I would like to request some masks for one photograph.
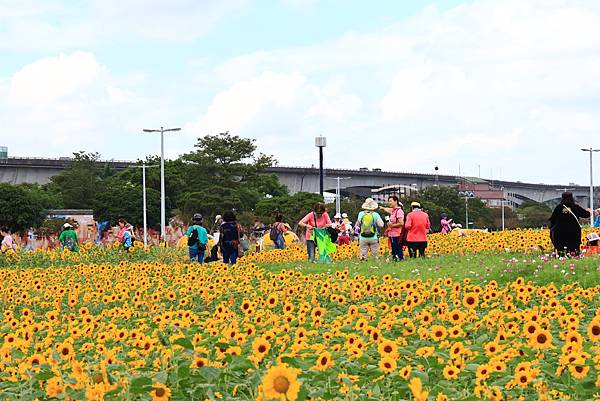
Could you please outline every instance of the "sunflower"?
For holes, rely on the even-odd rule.
[[[523,370],[525,371],[520,371],[516,372],[515,376],[514,381],[515,384],[522,388],[526,388],[527,387],[530,380],[530,378],[527,370]]]
[[[265,339],[261,337],[257,337],[253,342],[252,344],[253,356],[259,360],[262,360],[268,353],[270,349],[270,343]]]
[[[569,371],[572,376],[577,379],[582,379],[586,377],[591,367],[587,366],[575,365],[570,365],[569,367]]]
[[[447,335],[447,333],[446,328],[440,325],[432,325],[430,329],[431,334],[431,338],[436,341],[441,341],[445,339]]]
[[[530,336],[529,341],[529,346],[534,349],[544,349],[552,347],[552,335],[549,330],[541,329]]]
[[[448,380],[452,380],[457,379],[460,372],[460,371],[457,367],[452,365],[447,365],[449,366],[444,367],[443,372],[444,377]]]
[[[409,386],[408,386],[412,393],[414,401],[427,401],[428,392],[422,390],[422,384],[420,378],[416,377],[415,377],[411,379]]]
[[[314,369],[321,371],[325,371],[326,370],[334,365],[334,363],[329,352],[325,351],[318,356]]]
[[[58,396],[64,392],[64,388],[60,378],[58,377],[52,377],[47,381],[46,386],[46,394],[49,398],[53,398]]]
[[[590,323],[587,330],[589,338],[591,342],[600,342],[600,316],[596,316]]]
[[[282,365],[270,367],[263,379],[262,382],[263,391],[265,399],[277,399],[283,401],[296,401],[300,387],[300,384],[297,379],[299,370],[286,366],[288,365]]]
[[[387,356],[381,359],[379,363],[379,367],[384,373],[388,374],[393,372],[396,370],[397,366],[395,359]]]
[[[152,392],[151,390],[150,394],[151,396],[153,401],[164,401],[169,399],[171,392],[169,388],[165,385],[160,383],[158,383],[153,386]]]
[[[378,344],[378,351],[382,357],[387,356],[393,357],[397,357],[398,353],[398,346],[395,342],[385,339]]]

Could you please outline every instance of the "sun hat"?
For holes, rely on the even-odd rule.
[[[411,203],[411,207],[415,207],[420,208],[421,206],[422,205],[418,202],[414,201]]]
[[[342,218],[347,218],[348,217],[347,213],[342,213],[341,217],[342,215]]]
[[[372,211],[378,209],[379,206],[378,205],[376,201],[371,198],[366,198],[365,202],[362,204],[361,208],[366,210],[370,210]]]
[[[63,228],[69,228],[73,227],[71,224],[67,223],[66,222],[63,226]]]
[[[216,215],[215,218],[215,223],[222,219],[222,216],[220,215]]]
[[[341,219],[342,217],[343,216],[339,213],[337,213],[334,215],[334,219],[339,219],[337,218]]]

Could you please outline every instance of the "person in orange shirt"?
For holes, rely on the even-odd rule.
[[[429,216],[421,208],[420,202],[412,202],[411,205],[412,211],[407,216],[405,224],[405,228],[407,231],[407,241],[410,257],[414,258],[418,256],[425,257],[425,251],[427,247],[427,232],[430,228],[430,223]]]

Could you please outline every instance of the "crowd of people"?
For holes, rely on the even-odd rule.
[[[304,240],[309,261],[316,261],[316,256],[336,250],[334,245],[346,245],[357,240],[361,260],[380,256],[380,235],[386,236],[393,261],[403,261],[405,247],[411,258],[425,257],[431,225],[428,213],[415,201],[410,204],[409,210],[405,212],[404,206],[397,196],[393,195],[388,198],[386,205],[381,205],[371,198],[365,199],[355,221],[351,221],[347,213],[336,213],[331,220],[325,204],[317,203],[297,224],[298,228],[304,230]],[[254,251],[261,252],[266,237],[271,241],[275,249],[285,249],[287,236],[291,234],[297,240],[292,228],[281,213],[276,212],[273,224],[267,225],[257,219],[251,229],[249,238],[245,236],[243,227],[239,224],[233,211],[226,211],[221,215],[217,215],[210,229],[205,228],[203,215],[195,213],[185,233],[190,261],[201,263],[221,260],[226,263],[234,264],[254,244]],[[592,210],[583,208],[575,203],[572,193],[565,191],[549,220],[550,238],[558,255],[578,255],[581,248],[581,225],[579,219],[589,218]],[[58,246],[76,253],[79,249],[79,238],[72,224],[65,222],[58,238]],[[126,251],[135,244],[135,232],[133,226],[121,217],[118,221],[118,232],[116,239]],[[2,238],[1,247],[3,251],[18,248],[8,228],[0,228]],[[447,234],[460,227],[445,213],[440,214],[441,233]],[[599,248],[600,234],[593,232],[588,235],[586,247]],[[105,237],[110,226],[98,227],[98,241]],[[594,227],[600,227],[600,209],[594,211]],[[209,239],[213,244],[209,250]]]

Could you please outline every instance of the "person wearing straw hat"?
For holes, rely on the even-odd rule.
[[[361,260],[366,260],[370,249],[371,256],[378,257],[379,253],[378,228],[383,228],[384,224],[383,220],[379,214],[376,211],[379,207],[376,201],[371,198],[367,198],[360,208],[364,209],[359,213],[355,227],[356,230],[359,236],[359,247],[361,254]]]
[[[412,211],[407,216],[405,226],[407,233],[407,243],[409,250],[410,258],[416,258],[417,254],[421,257],[425,257],[425,251],[427,247],[427,232],[430,228],[430,223],[429,216],[421,208],[421,204],[418,202],[412,202],[411,205]]]

